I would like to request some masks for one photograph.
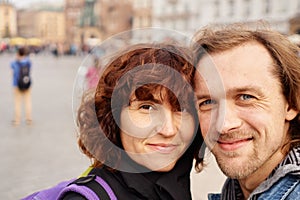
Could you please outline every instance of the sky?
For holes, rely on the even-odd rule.
[[[11,2],[18,8],[22,8],[30,6],[31,4],[44,2],[45,3],[51,2],[51,4],[54,3],[59,3],[61,4],[65,1],[63,0],[10,0],[10,2]]]

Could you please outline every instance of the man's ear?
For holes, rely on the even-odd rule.
[[[294,109],[289,106],[287,107],[286,120],[289,121],[290,121],[294,119],[299,113],[300,112]]]

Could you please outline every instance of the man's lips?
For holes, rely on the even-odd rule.
[[[169,154],[170,153],[175,149],[176,149],[178,145],[174,144],[157,143],[156,143],[151,143],[147,144],[148,147],[154,151],[165,154]]]
[[[219,139],[217,142],[221,149],[225,150],[226,151],[233,151],[237,149],[246,145],[253,140],[253,137],[249,137],[251,138],[235,139]]]

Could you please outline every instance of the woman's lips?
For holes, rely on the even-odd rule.
[[[148,144],[148,147],[154,151],[164,154],[168,154],[175,150],[177,146],[178,145],[172,144],[166,144],[162,143],[159,143],[155,144]]]

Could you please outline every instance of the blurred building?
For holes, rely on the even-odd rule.
[[[97,1],[95,0],[85,0],[83,4],[82,10],[77,22],[77,30],[75,34],[75,37],[72,43],[77,45],[75,46],[80,46],[83,48],[87,48],[89,49],[96,45],[96,44],[100,42],[100,38],[102,37],[102,34],[100,30],[100,24],[98,18],[98,14],[96,10]]]
[[[191,36],[198,29],[208,24],[226,24],[234,22],[246,21],[250,24],[254,21],[262,19],[266,20],[270,23],[271,27],[285,34],[300,33],[299,11],[300,13],[300,0],[209,0],[131,0],[64,0],[64,4],[60,10],[42,9],[31,5],[31,9],[23,10],[18,10],[18,15],[12,4],[7,0],[0,0],[0,37],[6,37],[19,36],[27,38],[30,37],[38,37],[47,42],[58,42],[63,41],[68,45],[74,45],[78,47],[88,46],[92,46],[104,40],[114,34],[134,28],[153,27],[160,27],[178,31]],[[47,6],[45,2],[43,7]]]
[[[151,0],[132,0],[133,14],[133,22],[132,27],[135,28],[141,28],[148,27],[152,26],[152,15],[153,1]]]
[[[0,38],[14,37],[17,36],[17,13],[15,8],[9,0],[0,0]]]
[[[100,29],[103,34],[103,38],[101,39],[105,39],[109,37],[114,34],[129,30],[133,27],[133,6],[131,1],[129,0],[98,0],[97,9],[99,13]]]
[[[65,21],[66,29],[66,34],[68,37],[66,38],[66,42],[70,44],[74,43],[76,39],[75,40],[78,30],[78,29],[80,18],[82,15],[85,2],[85,0],[64,0],[64,11],[65,17],[66,23]],[[78,41],[77,41],[78,43],[80,42]]]
[[[65,18],[64,13],[60,11],[42,10],[19,10],[18,13],[18,27],[19,33],[18,35],[25,38],[29,38],[33,37],[41,39],[45,44],[61,42],[64,42],[66,37],[65,34]]]
[[[65,17],[63,12],[59,11],[51,11],[43,10],[45,11],[41,11],[37,12],[35,22],[35,26],[36,36],[40,38],[46,43],[64,42],[66,38],[65,23]]]
[[[186,34],[192,34],[200,22],[196,21],[199,11],[200,7],[205,5],[199,4],[199,1],[189,0],[153,0],[152,17],[152,24],[153,26],[166,28],[179,31]]]
[[[198,25],[199,7],[204,5],[199,4],[199,1],[191,0],[132,0],[133,5],[134,9],[134,14],[133,27],[136,28],[148,27],[152,26],[175,30],[187,34],[192,34]]]
[[[289,32],[290,35],[295,34],[299,34],[300,36],[300,13],[298,13],[298,14],[294,16],[294,17],[289,20],[290,27]]]
[[[209,23],[218,24],[224,24],[243,21],[247,21],[249,22],[262,19],[266,20],[270,23],[271,27],[277,30],[282,33],[287,34],[289,33],[289,19],[293,18],[300,10],[300,0],[234,0],[213,0],[209,1],[205,0],[199,0],[198,13],[199,11],[198,21],[198,27],[204,26]]]
[[[116,0],[65,0],[66,31],[67,36],[68,34],[67,42],[70,44],[74,44],[82,47],[87,45],[92,46],[97,43],[111,36],[112,35],[132,28],[133,18],[133,10],[131,1],[124,0],[120,1]]]
[[[189,35],[193,34],[198,29],[208,24],[226,24],[236,22],[246,21],[250,24],[254,21],[263,19],[269,22],[271,27],[285,34],[289,34],[291,27],[296,27],[295,24],[296,18],[292,21],[294,25],[290,24],[290,19],[295,17],[300,11],[300,0],[231,0],[196,0],[150,0],[132,0],[135,9],[134,16],[134,27],[141,27],[148,26],[161,27],[176,30]]]
[[[25,38],[32,37],[34,37],[36,34],[34,21],[37,11],[27,10],[19,10],[17,15],[18,27],[18,35]]]

